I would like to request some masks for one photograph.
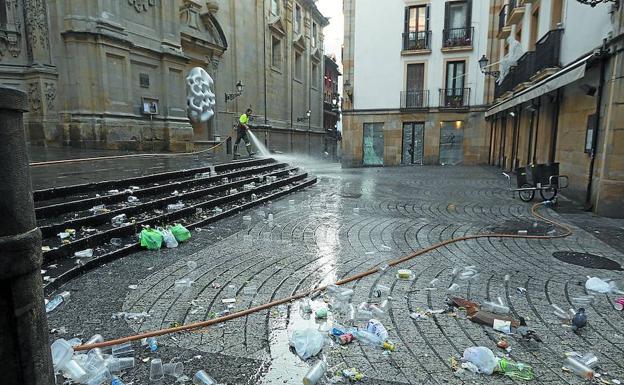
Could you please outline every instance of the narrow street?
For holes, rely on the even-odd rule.
[[[550,224],[532,218],[530,207],[506,191],[507,182],[494,167],[437,166],[343,170],[336,165],[317,163],[302,166],[318,178],[318,184],[267,205],[218,222],[194,232],[191,241],[174,249],[138,252],[84,274],[59,289],[71,291],[71,300],[49,314],[50,340],[77,337],[87,339],[96,332],[108,339],[210,319],[227,307],[221,300],[236,297],[233,313],[339,280],[450,238],[490,232],[518,233],[526,230],[528,235],[544,235],[554,229]],[[573,223],[578,222],[618,234],[624,227],[624,220],[603,220],[585,213],[565,214],[566,200],[562,201],[562,214],[541,207],[538,212],[552,220],[572,226],[571,237],[548,240],[508,239],[479,239],[456,243],[346,285],[355,291],[351,303],[376,302],[375,285],[382,284],[391,288],[389,305],[381,320],[397,350],[391,353],[356,341],[343,346],[327,342],[322,351],[331,369],[356,368],[369,384],[428,384],[511,383],[507,376],[487,376],[452,370],[451,357],[460,358],[465,348],[484,345],[499,355],[508,354],[512,359],[532,365],[539,384],[580,383],[580,377],[561,369],[565,352],[592,352],[600,359],[597,371],[606,379],[624,380],[624,313],[613,310],[614,295],[598,295],[587,309],[589,324],[576,335],[553,314],[553,303],[564,309],[572,308],[572,298],[587,295],[584,285],[588,275],[622,281],[622,271],[584,267],[555,259],[553,252],[587,253],[612,260],[615,267],[624,263],[621,240],[613,236],[613,247]],[[322,326],[323,322],[301,313],[297,301],[205,329],[159,337],[156,354],[135,346],[136,366],[122,377],[126,383],[149,384],[149,358],[183,361],[187,376],[202,368],[222,384],[297,384],[310,367],[288,349],[288,337],[297,329]],[[477,302],[502,300],[511,310],[511,318],[523,317],[544,342],[528,347],[517,334],[508,336],[470,321],[462,310],[439,314],[446,306],[447,288],[455,283],[460,286],[453,294]],[[174,289],[174,281],[187,277],[194,281],[190,292],[179,294]],[[139,320],[112,319],[115,312],[147,312],[148,316]],[[479,276],[464,280],[452,271],[474,265]],[[397,279],[397,269],[412,269],[412,280]],[[313,310],[328,308],[321,295],[312,302]],[[495,345],[501,338],[510,342],[508,353]],[[328,324],[343,322],[330,311]],[[251,226],[244,223],[243,215],[252,215]],[[414,312],[425,314],[421,319],[409,318]],[[189,270],[188,261],[196,261],[197,268]],[[367,321],[358,321],[355,326],[366,326]],[[273,221],[266,220],[269,213],[274,215]]]

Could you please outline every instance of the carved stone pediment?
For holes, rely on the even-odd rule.
[[[282,36],[286,36],[286,28],[283,21],[281,17],[275,16],[271,16],[269,20],[269,28],[274,32]]]
[[[303,35],[304,34],[296,34],[293,41],[293,46],[298,49],[302,51],[305,51],[306,48],[305,39]]]

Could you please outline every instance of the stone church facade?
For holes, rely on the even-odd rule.
[[[237,116],[250,105],[254,110],[256,133],[270,148],[280,151],[318,151],[324,140],[322,116],[322,78],[323,74],[322,29],[328,22],[317,9],[312,0],[231,0],[209,1],[187,0],[0,0],[0,83],[23,90],[29,95],[30,109],[25,116],[27,136],[31,144],[68,145],[80,147],[156,151],[160,150],[187,151],[213,145],[230,135]],[[214,78],[217,101],[214,118],[207,124],[192,125],[187,117],[185,78],[192,67],[203,67]],[[235,93],[238,80],[244,85],[242,95],[226,102],[225,93]],[[310,121],[296,121],[310,110]]]

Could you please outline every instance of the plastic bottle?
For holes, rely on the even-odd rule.
[[[519,362],[514,362],[509,360],[505,358],[501,358],[499,362],[499,371],[510,378],[529,381],[534,379],[533,368],[529,365]]]
[[[156,352],[158,348],[158,346],[157,341],[155,337],[149,337],[147,338],[146,339],[146,343],[149,348],[150,348],[151,352]]]
[[[48,313],[56,309],[61,303],[65,302],[69,299],[70,295],[70,292],[66,291],[63,292],[53,297],[46,305],[46,313]]]
[[[380,347],[387,350],[393,351],[396,349],[392,343],[385,341],[379,337],[367,331],[361,330],[356,330],[352,332],[354,338],[360,341],[367,344]]]
[[[74,253],[74,256],[78,258],[89,258],[93,257],[93,249],[89,248],[90,249],[87,249],[80,251]]]
[[[324,375],[327,370],[328,366],[326,362],[322,360],[320,360],[310,369],[303,379],[303,385],[314,385],[318,383],[322,379]]]
[[[125,385],[124,383],[120,378],[116,376],[112,376],[111,385]]]

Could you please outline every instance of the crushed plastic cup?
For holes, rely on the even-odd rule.
[[[58,339],[52,343],[51,348],[51,352],[53,364],[55,370],[59,370],[65,367],[66,364],[71,360],[74,353],[73,347],[64,339]]]
[[[152,360],[151,359],[149,377],[150,381],[155,381],[160,380],[164,378],[164,370],[161,358],[157,358]]]
[[[122,239],[120,238],[111,238],[110,242],[109,243],[114,246],[121,246],[122,244]]]
[[[92,336],[85,342],[85,345],[92,345],[92,344],[104,342],[104,339],[102,335],[100,334],[96,334]]]
[[[588,367],[592,369],[596,367],[598,364],[598,359],[596,355],[590,352],[588,352],[580,358],[580,361]]]
[[[489,302],[483,302],[481,305],[481,309],[494,313],[499,314],[509,314],[510,310],[510,308],[506,306],[499,303]]]
[[[73,338],[67,341],[73,348],[82,344],[82,340],[79,338]]]
[[[187,264],[187,268],[191,271],[195,271],[193,270],[197,269],[198,265],[196,261],[188,261]]]
[[[163,369],[164,375],[170,376],[171,377],[178,378],[183,375],[184,366],[182,362],[176,362],[174,363],[168,363],[163,365]]]
[[[209,375],[203,370],[199,370],[201,371],[196,372],[192,380],[193,385],[217,385],[217,381]]]
[[[121,344],[115,345],[112,348],[112,355],[115,357],[121,357],[132,356],[134,352],[131,342],[126,342]]]
[[[187,278],[182,278],[184,279],[176,280],[174,283],[174,292],[178,294],[184,293],[191,289],[193,282],[191,279]]]
[[[454,292],[459,290],[460,289],[460,285],[456,284],[458,283],[454,283],[449,287],[448,287],[447,291],[450,292]]]
[[[116,216],[111,219],[111,224],[115,227],[119,227],[119,226],[123,225],[127,218],[126,214],[121,214]]]
[[[89,258],[93,257],[93,249],[89,249],[91,248],[80,251],[74,253],[74,256],[78,258]]]

